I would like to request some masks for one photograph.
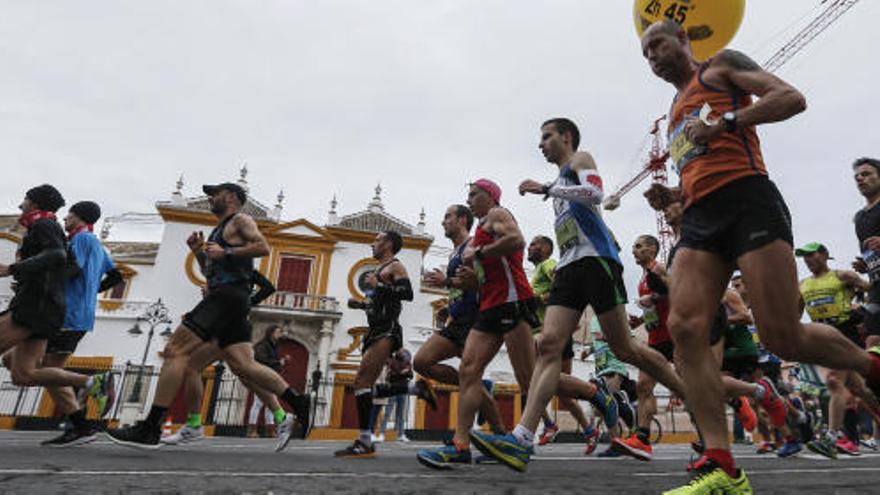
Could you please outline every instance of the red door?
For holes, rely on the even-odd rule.
[[[307,377],[309,356],[308,350],[301,344],[294,340],[282,338],[278,344],[279,357],[285,363],[280,374],[291,387],[302,393],[306,392]]]
[[[309,292],[309,284],[311,272],[312,258],[286,256],[281,259],[277,280],[276,287],[279,292],[286,292],[302,294]]]

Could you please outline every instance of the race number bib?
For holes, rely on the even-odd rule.
[[[682,170],[697,157],[707,154],[709,150],[707,146],[703,145],[697,145],[689,140],[684,133],[684,127],[687,120],[683,118],[681,121],[670,134],[669,139],[669,151],[673,166],[678,174],[681,175]],[[695,117],[699,115],[699,111],[695,111],[690,114]]]
[[[578,227],[575,219],[567,213],[557,221],[555,228],[556,232],[557,242],[560,248],[562,254],[578,244],[579,239],[578,235]]]
[[[874,283],[880,280],[880,255],[869,249],[863,250],[862,257],[867,265],[870,282]]]

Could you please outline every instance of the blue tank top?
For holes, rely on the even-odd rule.
[[[448,311],[453,320],[457,320],[474,315],[478,312],[479,308],[478,291],[471,291],[454,288],[450,288],[448,294]],[[462,255],[465,248],[468,245],[470,238],[455,249],[449,261],[446,273],[447,279],[454,277],[459,267],[463,265]]]

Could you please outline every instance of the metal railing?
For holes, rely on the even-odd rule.
[[[261,307],[276,309],[299,310],[334,313],[339,312],[339,303],[335,298],[311,294],[286,292],[275,292],[261,304]]]

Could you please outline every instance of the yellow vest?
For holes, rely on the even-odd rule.
[[[819,321],[830,322],[839,324],[848,320],[850,316],[851,302],[854,296],[854,291],[843,283],[838,276],[836,271],[832,270],[819,277],[811,277],[804,280],[800,286],[800,291],[805,304],[806,310],[812,321]]]

